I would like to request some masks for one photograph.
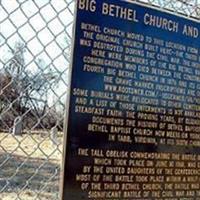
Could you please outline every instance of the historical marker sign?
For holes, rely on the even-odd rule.
[[[94,200],[157,199],[179,200],[200,199],[200,47],[199,23],[191,20],[137,4],[119,0],[78,0],[76,4],[77,8],[72,65],[71,93],[69,101],[69,110],[66,145],[65,165],[63,179],[63,200],[71,200],[90,199]]]

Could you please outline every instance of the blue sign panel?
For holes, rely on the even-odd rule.
[[[200,48],[200,26],[197,22],[165,12],[125,0],[77,0],[76,7],[76,22],[74,36],[74,45],[72,63],[71,82],[67,123],[66,151],[64,161],[63,186],[63,200],[77,200],[86,199],[97,200],[154,199],[183,200],[200,199]]]

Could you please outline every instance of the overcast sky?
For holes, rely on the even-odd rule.
[[[67,91],[66,82],[67,84],[67,68],[69,67],[69,63],[65,55],[69,53],[67,47],[70,42],[69,36],[71,36],[73,16],[72,13],[74,11],[72,0],[1,0],[0,3],[0,61],[7,62],[10,58],[11,54],[9,52],[17,42],[21,42],[25,44],[25,60],[26,68],[34,73],[34,72],[38,71],[38,67],[36,63],[38,59],[42,59],[48,67],[61,72],[63,80],[60,81],[57,87],[56,93],[60,96]],[[1,62],[0,62],[0,71],[5,65]],[[51,94],[50,102],[56,96]]]
[[[19,41],[26,44],[25,59],[26,68],[34,73],[38,70],[37,60],[40,59],[44,60],[45,65],[63,74],[61,79],[57,86],[56,92],[59,96],[67,92],[67,73],[69,65],[69,61],[65,55],[70,53],[67,47],[70,42],[69,36],[71,36],[74,6],[73,0],[0,0],[0,71],[5,66],[1,61],[5,62],[9,60],[11,55],[9,52],[14,46]],[[156,0],[152,1],[148,0],[142,0],[145,2],[153,2],[158,5],[162,5],[163,7],[172,8],[176,5],[178,11],[182,11],[188,14],[195,10],[192,7],[181,4],[176,0]],[[187,0],[187,2],[191,4],[200,3],[200,0]],[[50,101],[56,97],[52,92]]]

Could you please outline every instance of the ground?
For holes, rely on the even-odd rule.
[[[23,136],[13,136],[12,134],[4,133],[0,133],[0,200],[38,200],[58,200],[59,189],[60,179],[60,170],[62,163],[62,133],[59,133],[57,141],[52,140],[49,132],[36,132],[34,133],[23,134]]]

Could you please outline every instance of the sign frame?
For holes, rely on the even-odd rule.
[[[72,41],[72,45],[71,52],[68,78],[69,86],[69,92],[67,93],[66,108],[64,120],[64,137],[63,154],[63,158],[61,174],[61,182],[60,187],[61,195],[61,199],[64,200],[65,196],[64,195],[64,188],[65,183],[64,176],[66,172],[66,158],[68,155],[67,148],[69,144],[68,143],[68,136],[69,134],[68,129],[69,117],[70,101],[72,90],[72,83],[71,85],[72,77],[73,65],[73,61],[75,54],[75,45],[76,35],[75,35],[77,28],[77,21],[78,5],[78,1],[80,0],[76,0],[75,3],[73,28]],[[144,2],[144,3],[136,1],[128,0],[119,0],[122,2],[127,2],[136,5],[138,5],[145,8],[149,8],[153,10],[179,17],[184,19],[192,21],[196,23],[200,24],[200,23],[199,19],[191,16],[187,16],[186,14],[174,12],[172,10],[160,7],[155,5],[151,5],[147,3]]]

